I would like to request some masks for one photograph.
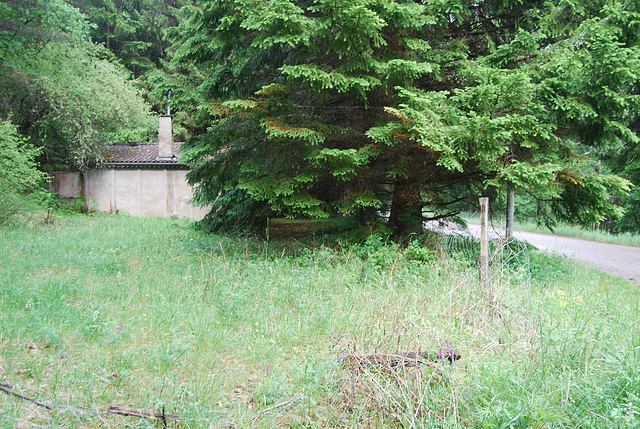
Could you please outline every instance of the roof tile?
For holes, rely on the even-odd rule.
[[[104,147],[102,151],[104,164],[150,164],[169,164],[180,165],[181,149],[182,142],[173,142],[173,149],[174,157],[171,159],[161,159],[158,157],[159,151],[159,143],[118,144]]]

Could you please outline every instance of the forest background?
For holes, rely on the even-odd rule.
[[[420,2],[355,0],[345,1],[116,1],[14,0],[0,4],[0,116],[3,121],[3,168],[10,173],[1,183],[7,195],[32,193],[44,170],[81,169],[100,163],[100,148],[107,144],[155,140],[153,113],[165,113],[169,90],[178,139],[187,141],[186,160],[193,169],[189,179],[198,186],[197,202],[215,205],[206,222],[210,229],[261,229],[271,217],[340,217],[370,225],[383,213],[390,231],[400,235],[416,230],[423,220],[453,218],[473,206],[479,195],[491,196],[497,210],[504,205],[509,191],[516,191],[518,215],[551,226],[562,220],[587,226],[605,224],[613,231],[640,231],[640,209],[638,149],[639,62],[638,29],[640,6],[633,1],[435,1]],[[20,207],[4,197],[7,217]]]
[[[214,212],[204,221],[209,230],[257,231],[272,217],[337,218],[329,227],[365,225],[360,231],[405,235],[428,219],[455,218],[481,195],[489,195],[499,211],[511,191],[515,192],[517,216],[550,224],[563,220],[585,225],[606,224],[616,231],[639,231],[638,144],[639,2],[614,0],[492,1],[429,0],[425,1],[327,0],[121,1],[11,0],[0,2],[0,224],[28,218],[23,225],[0,229],[0,343],[0,426],[150,426],[142,416],[114,414],[112,407],[157,413],[168,427],[500,427],[615,428],[640,426],[640,345],[637,285],[516,244],[492,249],[491,282],[478,281],[477,245],[459,237],[437,236],[403,239],[401,247],[378,233],[351,244],[344,233],[290,240],[255,239],[245,234],[209,234],[182,220],[120,216],[19,216],[38,204],[59,204],[41,189],[49,171],[99,166],[103,144],[155,140],[156,115],[166,112],[169,90],[177,140],[186,140],[185,153],[202,203],[214,203]],[[415,366],[375,360],[399,352],[426,358]]]

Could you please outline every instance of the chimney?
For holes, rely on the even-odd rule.
[[[159,117],[159,152],[158,159],[173,159],[174,156],[173,151],[173,137],[172,120],[172,116],[168,115],[164,115]]]

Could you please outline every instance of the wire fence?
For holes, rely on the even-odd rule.
[[[432,300],[423,312],[424,318],[416,323],[420,329],[411,329],[410,322],[404,322],[402,336],[413,335],[413,338],[402,338],[405,344],[421,344],[427,336],[440,345],[439,357],[437,352],[420,365],[368,365],[350,373],[342,379],[341,401],[348,397],[348,405],[343,407],[351,410],[376,410],[392,425],[405,428],[436,427],[459,427],[460,421],[459,399],[456,384],[460,373],[455,370],[455,359],[444,359],[462,351],[465,368],[472,368],[475,362],[490,360],[492,356],[508,351],[520,355],[528,355],[534,346],[538,333],[537,322],[530,317],[532,304],[531,294],[530,249],[525,242],[503,239],[497,234],[491,234],[488,276],[483,279],[478,264],[480,243],[478,238],[466,232],[455,233],[448,226],[445,234],[437,234],[434,238],[437,247],[451,259],[468,265],[468,269],[453,279],[449,289]],[[369,361],[377,355],[365,355]]]
[[[476,266],[480,255],[480,240],[472,236],[450,235],[443,238],[445,242],[444,247],[449,255],[454,258],[460,258],[469,262],[474,268],[467,271],[466,275],[458,279],[452,290],[441,298],[439,304],[445,303],[447,305],[432,306],[432,310],[439,308],[441,312],[458,317],[467,317],[472,314],[482,318],[490,314],[500,312],[505,304],[505,300],[526,300],[531,286],[530,251],[528,244],[514,239],[506,240],[497,236],[489,241],[488,275],[486,279],[482,279],[481,270]],[[510,309],[522,307],[523,302],[509,302]]]

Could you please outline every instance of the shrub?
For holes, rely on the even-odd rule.
[[[38,170],[35,160],[41,150],[28,144],[25,138],[18,134],[16,127],[8,120],[0,121],[0,169],[1,173],[0,178],[0,224],[5,224],[13,219],[18,214],[27,211],[42,201],[45,192],[42,188],[42,184],[46,178],[46,174]]]

